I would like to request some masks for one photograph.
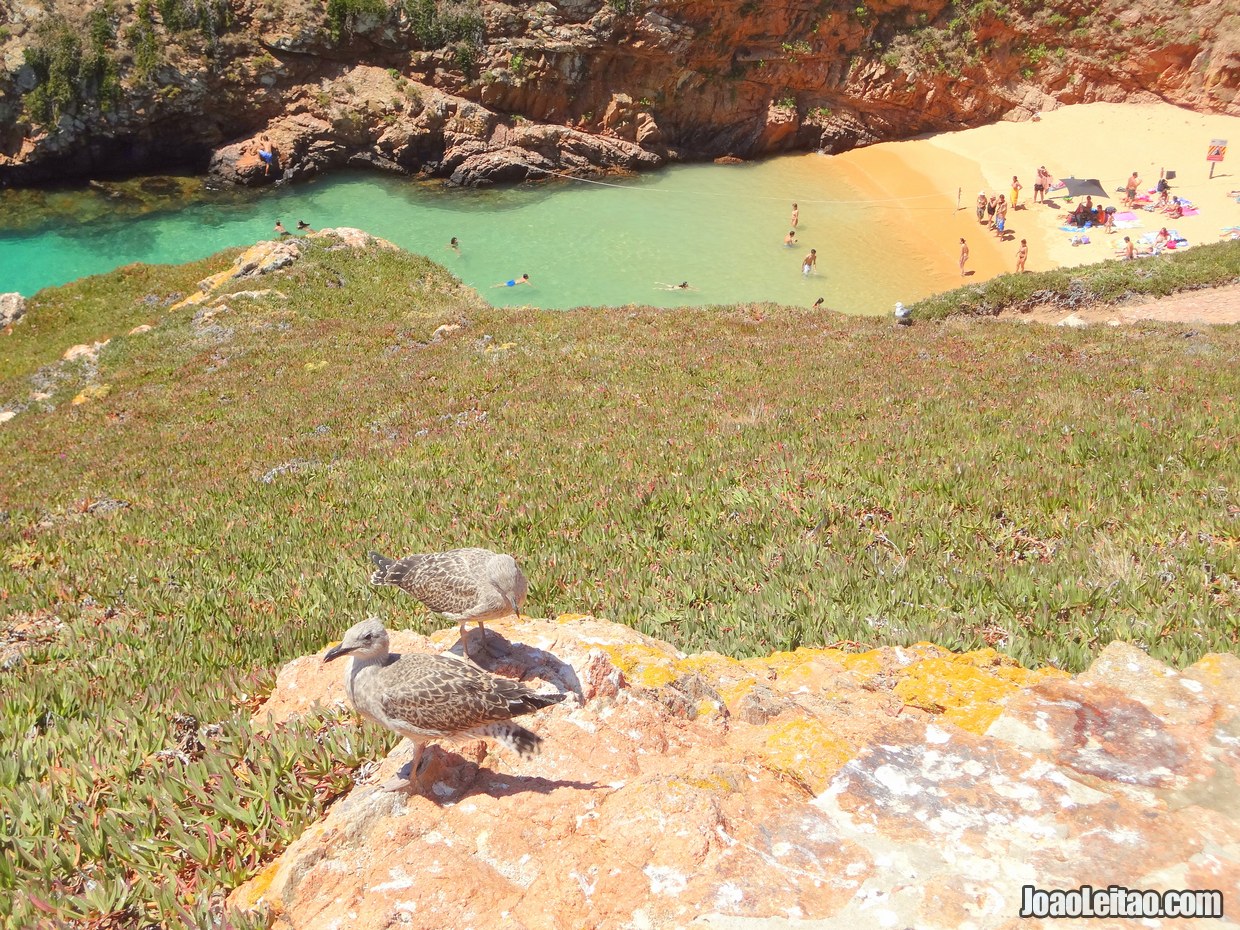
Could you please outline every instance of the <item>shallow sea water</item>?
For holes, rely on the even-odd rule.
[[[292,231],[299,219],[316,228],[353,225],[440,262],[492,303],[552,308],[646,304],[670,306],[766,301],[806,306],[823,296],[829,308],[856,313],[888,313],[896,300],[909,302],[940,288],[916,239],[901,228],[895,204],[865,199],[828,156],[808,153],[741,165],[689,165],[605,183],[560,180],[481,190],[462,190],[372,173],[337,173],[308,183],[254,192],[205,193],[188,201],[174,195],[154,209],[110,204],[107,192],[91,189],[51,194],[20,216],[0,198],[0,290],[32,294],[37,290],[133,262],[178,263],[201,258],[221,249],[270,238],[277,218]],[[783,245],[793,201],[801,204],[797,246]],[[818,268],[807,278],[801,274],[801,260],[811,247],[818,249]],[[492,286],[528,273],[534,286]],[[446,247],[453,235],[461,241],[460,255]],[[688,280],[692,290],[667,289]]]

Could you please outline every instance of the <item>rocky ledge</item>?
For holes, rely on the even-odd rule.
[[[492,671],[565,690],[569,699],[529,720],[545,740],[542,755],[528,761],[489,753],[483,742],[429,749],[425,796],[378,788],[410,759],[405,741],[279,858],[229,898],[233,908],[270,908],[277,928],[382,927],[803,928],[906,927],[930,928],[1039,927],[1063,921],[1019,920],[1023,885],[1055,890],[1115,884],[1132,889],[1219,889],[1228,903],[1240,896],[1240,657],[1212,654],[1180,673],[1121,643],[1112,643],[1083,675],[1027,670],[991,650],[958,655],[928,644],[851,654],[833,649],[805,649],[740,661],[711,653],[690,656],[623,626],[585,616],[512,622],[488,626]],[[312,656],[287,664],[258,720],[265,727],[344,699],[339,670]],[[393,649],[441,651],[457,640],[454,628],[429,637],[394,632]],[[1188,927],[1192,920],[1154,920],[1144,927]]]

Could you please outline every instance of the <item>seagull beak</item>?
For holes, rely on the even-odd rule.
[[[340,656],[352,651],[355,647],[346,647],[341,643],[331,647],[323,657],[324,663],[334,660]]]

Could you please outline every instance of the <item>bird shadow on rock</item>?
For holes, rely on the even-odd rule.
[[[481,631],[477,627],[465,633],[470,648],[466,649],[466,638],[460,639],[448,652],[463,658],[470,658],[486,671],[521,681],[537,677],[553,685],[562,692],[575,694],[583,704],[585,699],[580,680],[573,666],[550,652],[537,647],[511,641],[493,630],[487,629],[483,640]]]
[[[599,783],[521,775],[493,771],[481,765],[480,760],[485,757],[485,749],[480,753],[465,749],[463,754],[433,744],[424,749],[419,767],[418,785],[412,779],[411,760],[403,765],[394,777],[380,786],[386,790],[401,790],[423,797],[437,804],[456,803],[471,795],[503,797],[529,792],[547,794],[561,788],[584,790],[597,790],[608,786]],[[479,758],[471,760],[470,754]]]

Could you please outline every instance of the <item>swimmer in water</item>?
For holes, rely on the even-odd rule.
[[[666,290],[696,290],[696,288],[692,288],[687,281],[684,281],[679,284],[672,284],[660,282],[656,282],[660,287]]]
[[[450,240],[450,241],[446,247],[452,250],[457,254],[461,254],[458,238],[454,236]]]
[[[518,285],[532,285],[528,274],[524,274],[518,279],[513,279],[493,285],[493,287],[514,287]]]
[[[274,227],[274,231],[280,236],[282,237],[290,235],[287,229],[283,226],[281,221],[277,220]]]
[[[297,229],[301,232],[311,233],[315,231],[310,227],[310,225],[303,220],[299,220],[297,224]]]
[[[793,247],[796,243],[796,234],[795,230],[790,230],[784,239],[784,245],[787,247]]]
[[[812,309],[822,309],[825,302],[825,298],[819,296],[814,303]]]

